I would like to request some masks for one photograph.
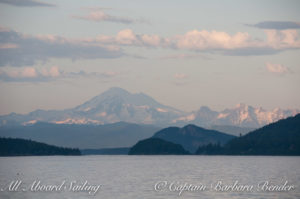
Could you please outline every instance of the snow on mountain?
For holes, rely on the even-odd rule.
[[[171,107],[166,106],[159,103],[152,98],[142,93],[135,93],[133,94],[123,89],[114,87],[78,106],[74,108],[58,111],[51,111],[37,110],[26,115],[12,114],[4,116],[0,116],[0,125],[15,124],[31,124],[33,120],[36,122],[40,121],[61,124],[102,124],[120,122],[120,121],[134,123],[153,124],[163,126],[170,123],[174,119],[182,116],[184,112]]]
[[[37,122],[46,122],[60,124],[103,124],[119,122],[126,122],[142,124],[151,124],[159,126],[171,126],[169,125],[183,126],[187,124],[193,124],[204,127],[209,127],[215,125],[220,125],[257,128],[289,116],[293,116],[300,112],[299,110],[285,110],[277,108],[270,111],[265,110],[262,108],[256,108],[243,104],[238,104],[233,108],[224,110],[219,112],[210,109],[209,107],[203,106],[197,111],[188,113],[168,106],[163,105],[156,101],[152,98],[142,93],[132,93],[120,88],[113,87],[103,93],[72,109],[60,110],[37,110],[24,115],[13,113],[8,115],[0,116],[0,126],[9,125],[31,125]]]
[[[251,106],[245,104],[239,103],[234,108],[228,109],[218,112],[210,110],[208,107],[204,107],[200,108],[200,110],[196,112],[196,116],[195,120],[191,121],[197,124],[201,123],[204,126],[223,125],[227,125],[243,127],[258,128],[265,125],[279,120],[291,116],[293,116],[300,112],[300,110],[284,110],[277,108],[270,111],[265,110],[262,108],[255,108]]]
[[[136,123],[153,124],[157,124],[162,125],[167,123],[174,118],[176,118],[183,114],[183,112],[167,106],[161,104],[156,101],[152,98],[142,93],[135,93],[133,94],[123,89],[114,87],[105,92],[100,95],[95,97],[81,105],[74,108],[73,111],[74,112],[85,115],[85,117],[95,120],[101,121],[104,123],[109,123],[121,121],[128,122]]]

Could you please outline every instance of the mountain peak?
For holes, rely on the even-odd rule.
[[[189,124],[185,126],[184,125],[183,129],[190,129],[197,128],[199,127],[193,124]]]
[[[199,110],[202,112],[208,112],[213,111],[207,106],[201,106]]]
[[[185,126],[182,128],[166,128],[159,131],[153,135],[153,137],[158,138],[178,144],[182,145],[185,149],[191,152],[195,152],[198,147],[202,145],[205,145],[211,143],[217,143],[224,144],[229,140],[233,138],[234,138],[234,136],[226,134],[216,131],[205,129],[192,124],[188,124],[190,125]]]
[[[243,108],[241,109],[249,108],[247,107],[249,106],[244,103],[240,103],[236,105],[236,108]]]
[[[99,95],[74,108],[62,110],[37,110],[27,114],[13,114],[0,116],[0,125],[29,124],[39,121],[54,123],[58,123],[99,124],[115,123],[120,121],[133,123],[152,124],[160,126],[178,125],[183,126],[189,123],[192,123],[206,128],[212,125],[226,125],[244,127],[257,128],[288,116],[292,116],[300,112],[298,109],[276,109],[268,111],[261,108],[257,108],[241,103],[232,108],[226,109],[222,111],[216,111],[206,106],[202,106],[198,111],[190,112],[186,112],[161,104],[151,97],[141,92],[135,93],[131,93],[122,88],[116,87],[112,87]],[[187,129],[194,129],[194,126],[188,125]]]
[[[109,123],[123,121],[133,123],[154,124],[152,123],[164,125],[174,119],[179,117],[181,113],[177,110],[159,103],[149,96],[143,93],[131,93],[122,88],[116,87],[112,87],[106,91],[81,105],[77,106],[72,112],[76,114],[83,118],[89,118],[95,121],[101,121],[101,123]]]
[[[110,88],[104,92],[99,95],[108,94],[114,94],[112,95],[121,94],[126,94],[124,95],[130,94],[128,91],[122,88],[118,87],[112,87]]]

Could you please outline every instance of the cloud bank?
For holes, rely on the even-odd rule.
[[[8,69],[0,69],[0,81],[7,82],[47,82],[59,79],[66,78],[81,78],[79,77],[96,78],[107,79],[115,77],[119,75],[119,73],[110,71],[100,73],[96,72],[87,72],[83,71],[75,72],[66,72],[62,70],[60,70],[58,66],[53,66],[50,68],[43,68],[39,70],[34,67],[27,67]]]
[[[129,55],[124,52],[127,47],[156,48],[163,48],[177,50],[184,50],[197,52],[216,53],[224,55],[242,56],[274,54],[282,51],[300,49],[300,40],[297,30],[287,29],[289,30],[264,30],[266,36],[266,40],[251,37],[247,32],[238,32],[232,35],[225,32],[219,31],[195,30],[189,31],[184,34],[166,38],[153,34],[138,34],[130,29],[126,29],[119,31],[115,36],[105,35],[101,35],[91,38],[81,38],[73,39],[52,35],[27,35],[8,29],[0,28],[0,66],[28,66],[33,65],[40,61],[46,61],[52,58],[67,58],[73,60],[83,59],[116,58]]]
[[[88,20],[86,21],[103,22],[105,21],[110,22],[121,23],[126,24],[130,24],[135,22],[136,21],[129,18],[123,17],[121,17],[113,16],[105,13],[105,12],[100,9],[95,9],[97,10],[92,9],[89,14],[84,16],[73,16],[73,18],[77,19]]]
[[[34,36],[30,35],[26,35],[15,31],[6,29],[4,28],[0,28],[0,66],[28,66],[33,65],[40,61],[46,61],[51,58],[68,58],[73,60],[84,59],[111,58],[115,58],[120,57],[124,55],[122,51],[118,47],[106,45],[87,43],[80,40],[75,40],[53,35],[38,35]]]
[[[57,66],[54,66],[49,69],[44,68],[40,71],[33,67],[26,67],[18,69],[3,70],[0,70],[0,79],[1,81],[12,82],[35,82],[48,81],[53,80],[59,78],[63,75],[61,71],[59,70]]]

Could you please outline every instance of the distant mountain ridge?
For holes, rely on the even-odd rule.
[[[29,139],[47,144],[73,148],[88,149],[112,148],[129,147],[138,141],[150,137],[161,128],[148,125],[140,125],[122,122],[115,123],[111,124],[99,125],[66,124],[58,124],[37,122],[36,124],[25,126],[8,126],[0,127],[0,137],[7,137]]]
[[[197,111],[191,113],[186,116],[180,118],[175,121],[177,123],[182,123],[184,124],[188,122],[201,126],[209,128],[211,126],[233,126],[249,128],[258,128],[263,126],[291,116],[293,116],[300,112],[300,110],[296,109],[289,109],[285,110],[278,108],[268,111],[262,108],[255,108],[245,104],[241,103],[236,105],[236,107],[230,109],[226,109],[219,112],[211,110],[209,107],[203,106]]]
[[[256,108],[243,104],[238,104],[236,107],[218,112],[210,109],[209,107],[203,106],[197,111],[191,112],[186,112],[161,104],[147,95],[142,93],[131,93],[121,88],[113,87],[88,101],[71,109],[59,110],[37,110],[25,115],[13,113],[6,115],[0,116],[0,126],[19,125],[31,125],[40,122],[45,122],[59,124],[105,124],[119,122],[124,122],[142,124],[150,124],[163,127],[172,126],[184,126],[191,123],[202,127],[209,128],[212,126],[232,126],[252,128],[258,128],[265,125],[287,117],[296,115],[300,110],[296,109],[290,110],[283,110],[278,108],[271,111],[268,111],[261,108]]]

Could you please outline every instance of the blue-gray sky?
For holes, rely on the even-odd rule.
[[[276,107],[287,108],[300,108],[300,40],[299,36],[300,24],[300,2],[296,0],[243,1],[237,0],[222,1],[174,0],[155,1],[137,0],[50,0],[0,0],[0,114],[7,114],[11,112],[25,113],[38,109],[63,109],[75,106],[113,86],[121,87],[131,92],[144,92],[164,104],[188,111],[195,110],[204,105],[219,110],[230,107],[241,102],[251,105],[271,109]]]

